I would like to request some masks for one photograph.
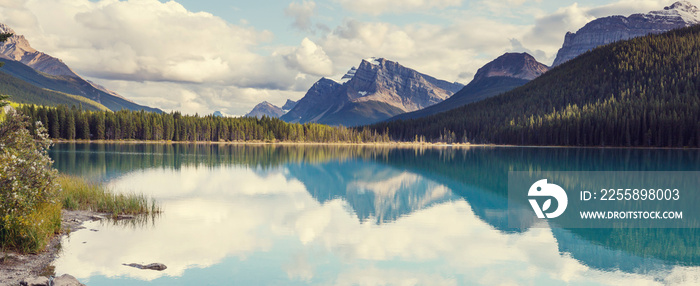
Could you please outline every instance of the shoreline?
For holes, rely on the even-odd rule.
[[[13,252],[0,251],[0,285],[18,285],[26,279],[41,277],[56,277],[55,269],[52,263],[61,255],[61,242],[64,237],[68,237],[72,232],[83,229],[83,223],[89,221],[95,221],[104,219],[112,214],[89,211],[79,210],[64,210],[62,212],[62,226],[61,233],[55,235],[44,250],[38,253],[32,254],[21,254]]]
[[[454,143],[453,144],[443,143],[413,142],[365,142],[361,143],[343,142],[288,142],[242,141],[180,141],[158,140],[92,140],[76,139],[72,140],[58,139],[51,139],[54,144],[59,143],[102,144],[172,144],[221,145],[261,145],[284,146],[351,146],[374,147],[411,147],[448,148],[469,148],[473,147],[480,148],[490,147],[495,148],[560,148],[583,149],[626,149],[669,150],[699,150],[700,148],[696,147],[655,147],[633,146],[628,147],[624,146],[578,146],[556,145],[522,145],[488,144]]]

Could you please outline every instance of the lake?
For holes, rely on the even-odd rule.
[[[360,146],[305,146],[175,144],[85,144],[63,143],[52,147],[50,154],[60,172],[103,181],[117,193],[142,193],[159,201],[164,213],[131,221],[91,221],[62,241],[62,254],[55,264],[56,274],[69,273],[88,285],[493,285],[541,285],[679,285],[700,283],[700,231],[693,229],[615,229],[509,228],[507,220],[507,184],[509,171],[603,171],[700,171],[700,150],[482,147],[462,148],[399,148]],[[132,268],[121,264],[161,262],[169,267],[162,272]]]

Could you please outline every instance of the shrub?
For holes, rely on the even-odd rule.
[[[4,118],[0,123],[0,246],[4,249],[12,249],[24,252],[34,252],[41,251],[52,236],[60,231],[60,223],[61,211],[57,196],[60,189],[56,183],[57,171],[51,167],[52,162],[47,152],[52,143],[49,139],[45,129],[40,123],[36,123],[36,134],[30,134],[28,118],[11,110],[3,116]]]

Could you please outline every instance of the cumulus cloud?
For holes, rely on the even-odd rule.
[[[209,13],[189,11],[175,1],[162,3],[156,0],[133,0],[123,1],[103,0],[96,2],[85,0],[30,0],[26,1],[4,0],[0,2],[0,13],[4,16],[2,21],[27,37],[34,48],[61,59],[80,74],[104,85],[139,103],[168,110],[178,110],[188,113],[208,113],[219,110],[232,114],[244,114],[258,102],[264,100],[280,103],[286,101],[280,96],[293,96],[298,99],[314,80],[303,72],[308,71],[315,75],[327,73],[330,62],[323,52],[304,42],[296,50],[300,63],[292,66],[277,50],[290,49],[283,47],[273,47],[268,55],[261,54],[261,46],[269,44],[273,33],[244,25],[234,25]],[[251,102],[250,97],[260,96]]]
[[[345,8],[353,11],[367,14],[376,15],[387,13],[397,13],[411,11],[419,11],[434,8],[443,8],[455,6],[459,6],[462,4],[462,0],[413,0],[409,1],[401,0],[339,0],[340,4]]]
[[[35,48],[62,59],[81,75],[102,79],[141,82],[152,81],[228,85],[244,88],[299,90],[299,71],[289,69],[284,59],[274,53],[270,56],[261,55],[260,46],[269,43],[273,33],[246,26],[233,25],[220,18],[204,12],[190,12],[181,5],[173,1],[162,3],[156,0],[103,1],[95,2],[84,0],[60,0],[54,1],[30,0],[19,4],[14,2],[5,5],[2,12],[11,11],[15,14],[30,15],[38,21],[26,21],[24,17],[8,17],[6,23],[15,28],[17,32],[26,36]]]
[[[304,31],[308,31],[312,29],[312,24],[311,17],[315,14],[316,3],[312,1],[304,1],[300,3],[292,2],[285,10],[285,14],[290,17],[294,19],[292,26],[300,30]]]
[[[447,26],[420,24],[401,26],[380,22],[361,22],[350,18],[318,42],[337,66],[336,74],[343,74],[348,67],[359,65],[359,60],[370,56],[383,57],[419,71],[443,79],[453,81],[471,80],[457,77],[464,72],[476,71],[480,66],[510,49],[509,35],[513,38],[520,30],[519,26],[498,23],[485,18],[472,18],[459,21]],[[464,27],[488,27],[488,30],[467,28]]]
[[[37,0],[29,0],[24,7],[39,19],[38,26],[30,33],[24,33],[36,48],[60,58],[85,75],[104,78],[146,81],[209,82],[227,82],[242,86],[254,85],[256,81],[255,74],[250,69],[269,66],[265,59],[251,51],[256,45],[271,39],[270,33],[247,27],[233,25],[208,13],[192,13],[174,1],[164,3],[154,0],[108,1],[92,2],[85,0],[62,0],[49,2]]]
[[[284,57],[288,65],[307,74],[319,76],[330,76],[333,72],[333,63],[323,49],[307,38],[303,38],[301,45],[292,52]]]

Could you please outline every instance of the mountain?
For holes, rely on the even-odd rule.
[[[293,101],[289,99],[287,99],[286,103],[282,106],[282,110],[287,111],[291,110],[292,109],[296,106],[298,102],[297,101]]]
[[[6,74],[40,88],[83,97],[101,104],[114,111],[123,109],[136,110],[143,110],[155,112],[163,112],[158,109],[140,105],[126,99],[114,92],[86,80],[78,75],[59,59],[35,50],[22,35],[18,35],[8,26],[0,23],[0,33],[10,33],[14,34],[8,40],[0,44],[0,58],[5,64],[0,70]]]
[[[0,94],[10,95],[9,101],[20,103],[33,104],[51,106],[63,105],[70,106],[78,106],[82,105],[84,109],[93,111],[104,110],[110,110],[101,104],[86,98],[79,96],[41,88],[37,87],[0,71]],[[5,68],[0,68],[1,71]]]
[[[277,118],[285,114],[285,111],[281,108],[274,105],[266,101],[264,101],[256,105],[250,112],[245,115],[245,117],[255,117],[260,118],[263,116],[272,117]]]
[[[464,85],[439,80],[388,60],[372,58],[363,60],[358,68],[353,68],[338,82],[327,78],[323,78],[316,82],[299,101],[296,106],[280,118],[288,122],[297,123],[313,122],[331,125],[355,126],[377,122],[402,113],[418,110],[441,102],[461,89]]]
[[[60,60],[44,53],[38,51],[31,47],[29,43],[23,35],[18,35],[8,26],[0,22],[0,33],[11,33],[14,35],[0,45],[0,56],[7,59],[18,61],[36,70],[50,75],[74,77],[80,77]]]
[[[286,102],[281,108],[270,103],[265,101],[256,105],[250,112],[245,115],[245,117],[256,117],[260,118],[264,115],[270,117],[278,118],[283,115],[296,106],[297,102],[289,99],[288,98]]]
[[[654,11],[644,14],[634,14],[628,17],[620,16],[613,16],[596,19],[587,24],[575,33],[568,32],[565,37],[564,43],[562,47],[558,52],[555,60],[552,66],[557,66],[599,46],[619,41],[652,34],[656,34],[679,28],[686,27],[700,23],[700,9],[687,1],[680,1],[659,11]]]
[[[535,145],[700,147],[700,69],[700,25],[636,38],[603,46],[556,67],[525,85],[500,95],[429,117],[376,124],[370,127],[376,131],[388,130],[391,137],[396,140],[413,140],[418,136],[424,136],[429,141]]]
[[[420,110],[398,115],[388,120],[409,119],[423,117],[435,114],[459,107],[464,105],[497,95],[523,85],[541,75],[549,69],[546,65],[540,63],[533,57],[526,53],[507,53],[488,63],[478,70],[473,80],[457,93],[444,101]]]

